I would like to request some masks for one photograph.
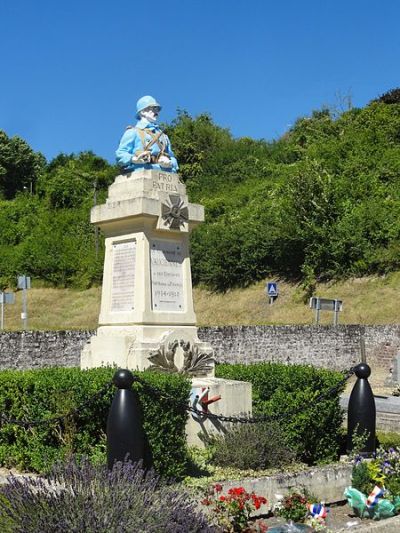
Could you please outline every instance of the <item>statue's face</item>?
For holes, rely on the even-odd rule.
[[[146,108],[140,112],[140,115],[151,123],[156,123],[157,121],[160,110],[160,108],[156,106],[151,106]]]

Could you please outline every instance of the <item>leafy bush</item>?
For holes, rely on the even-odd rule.
[[[372,460],[365,461],[361,456],[356,458],[352,473],[352,487],[362,492],[368,496],[376,485],[385,489],[385,498],[391,500],[400,498],[400,448],[390,448],[386,450],[383,448],[378,448]]]
[[[4,131],[0,130],[0,198],[4,197],[8,199],[13,198],[18,191],[28,190],[32,191],[39,176],[45,165],[45,157],[39,152],[34,152],[30,146],[22,139],[18,136],[8,137]]]
[[[294,522],[304,522],[308,510],[307,506],[308,500],[307,496],[295,491],[283,497],[280,503],[275,512],[279,516],[281,516],[287,520],[291,520]]]
[[[217,377],[251,382],[253,389],[253,411],[255,415],[269,415],[278,421],[286,442],[289,447],[295,451],[298,458],[310,464],[318,462],[333,460],[337,458],[341,436],[340,430],[343,420],[343,416],[339,401],[340,394],[343,390],[344,385],[339,385],[344,376],[339,372],[326,370],[304,365],[286,365],[271,363],[261,363],[250,365],[239,364],[235,365],[220,364],[216,368]],[[322,400],[315,400],[326,392]],[[335,391],[327,394],[329,390],[338,387]]]
[[[227,434],[222,437],[217,438],[214,442],[214,451],[212,461],[216,464],[222,466],[232,466],[243,470],[250,469],[258,470],[256,469],[278,468],[291,462],[294,458],[294,454],[285,443],[283,435],[279,425],[274,422],[267,423],[247,424],[240,424],[230,430]]]
[[[0,528],[2,532],[49,533],[80,531],[101,533],[141,531],[145,532],[186,533],[203,533],[215,531],[183,490],[164,484],[151,472],[145,472],[137,465],[129,463],[117,463],[110,473],[105,467],[94,467],[87,461],[83,460],[80,465],[72,461],[65,465],[59,464],[44,479],[32,477],[24,478],[10,476],[8,483],[0,490]]]
[[[80,410],[79,415],[27,428],[3,423],[0,428],[0,465],[41,472],[49,468],[56,460],[65,458],[73,454],[86,455],[95,461],[104,461],[106,442],[105,428],[108,414],[114,392],[113,387]],[[40,370],[18,371],[7,370],[0,372],[0,410],[6,417],[26,421],[42,420],[64,415],[82,404],[100,390],[113,376],[115,368],[100,368],[83,371],[77,368],[50,368]],[[183,476],[186,463],[186,443],[185,428],[187,413],[182,407],[187,400],[190,390],[189,382],[181,376],[144,372],[139,375],[147,384],[176,399],[177,404],[149,394],[139,383],[134,383],[143,411],[143,424],[156,470],[162,475],[176,477]]]
[[[352,474],[351,486],[355,488],[364,494],[369,495],[372,491],[375,485],[375,482],[371,480],[371,478],[367,463],[366,462],[362,462],[353,467]]]

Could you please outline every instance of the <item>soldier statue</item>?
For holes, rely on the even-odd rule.
[[[169,138],[160,128],[157,121],[162,106],[151,96],[143,96],[137,101],[136,112],[136,117],[138,121],[135,126],[128,126],[122,137],[116,152],[117,162],[125,172],[132,172],[139,169],[158,169],[168,172],[177,172],[178,164],[174,154],[171,148],[171,144]]]

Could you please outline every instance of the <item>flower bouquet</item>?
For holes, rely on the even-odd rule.
[[[400,513],[400,451],[397,447],[386,450],[379,448],[372,459],[364,459],[360,456],[356,457],[352,475],[352,486],[346,488],[344,494],[347,499],[348,503],[353,510],[355,514],[361,518],[371,518],[377,520],[388,518]]]
[[[295,491],[285,496],[279,494],[275,495],[278,502],[274,508],[274,514],[284,518],[288,521],[287,524],[270,529],[271,533],[280,533],[286,531],[295,533],[309,531],[326,531],[326,520],[329,510],[323,502],[317,503],[315,498],[307,493],[303,494],[297,491]]]
[[[217,482],[206,495],[206,496],[200,503],[209,507],[209,512],[213,517],[216,524],[225,532],[263,533],[267,531],[267,525],[262,519],[256,520],[251,520],[251,516],[255,511],[259,511],[261,507],[267,503],[266,497],[256,495],[254,492],[249,493],[242,487],[235,487],[228,490],[227,494],[223,494],[223,486]]]

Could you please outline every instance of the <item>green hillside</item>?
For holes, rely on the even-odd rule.
[[[361,109],[354,108],[342,113],[324,109],[312,112],[310,116],[300,118],[284,136],[272,142],[247,138],[234,139],[229,131],[218,126],[205,114],[193,118],[183,111],[166,127],[179,162],[182,179],[186,182],[191,201],[205,204],[207,220],[191,237],[193,276],[194,283],[219,292],[249,286],[268,277],[277,277],[291,284],[298,283],[308,296],[314,292],[318,283],[386,274],[400,269],[400,90],[394,90]],[[48,163],[21,139],[0,133],[0,288],[12,287],[18,274],[25,273],[49,287],[68,287],[86,289],[101,283],[103,256],[103,240],[89,224],[89,210],[95,202],[102,203],[118,169],[90,152],[58,156]]]
[[[216,293],[197,286],[194,290],[194,302],[198,325],[203,326],[233,325],[292,324],[313,324],[315,317],[314,313],[309,307],[305,292],[298,283],[279,281],[280,295],[273,305],[269,305],[268,299],[265,294],[265,282],[261,281],[246,288],[231,289],[225,293]],[[322,283],[317,285],[316,294],[322,297],[343,299],[343,309],[339,317],[339,324],[383,324],[400,323],[400,314],[398,300],[400,289],[400,271],[384,276],[366,277],[337,282]],[[100,303],[100,287],[94,287],[86,290],[46,288],[33,288],[28,293],[29,329],[41,330],[56,329],[93,329],[97,328]],[[20,314],[22,310],[22,294],[18,291],[16,304],[5,306],[5,326],[7,330],[17,330],[23,328]],[[321,324],[331,324],[333,320],[332,312],[321,312]]]

